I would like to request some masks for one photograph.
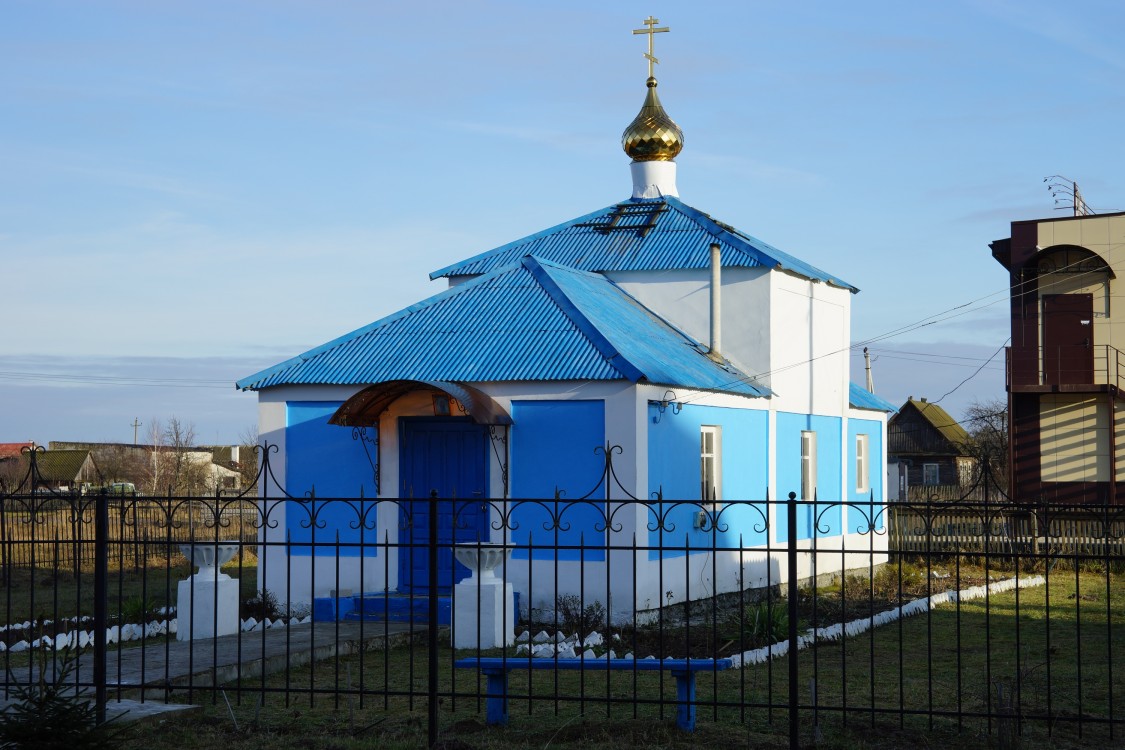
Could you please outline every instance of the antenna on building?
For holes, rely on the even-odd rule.
[[[1076,182],[1060,175],[1054,175],[1044,178],[1049,192],[1054,200],[1056,210],[1071,209],[1075,217],[1094,215],[1095,213],[1086,203],[1083,198]]]

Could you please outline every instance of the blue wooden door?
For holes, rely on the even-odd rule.
[[[403,418],[401,422],[400,495],[403,499],[400,512],[401,545],[399,555],[400,591],[407,593],[426,593],[429,585],[428,553],[430,500],[432,493],[436,493],[438,518],[438,590],[447,593],[455,583],[468,575],[468,570],[453,561],[452,544],[458,542],[489,541],[487,482],[488,435],[483,426],[463,418]]]

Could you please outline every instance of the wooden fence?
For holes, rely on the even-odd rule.
[[[252,544],[257,541],[260,518],[258,503],[252,499],[231,499],[199,498],[153,501],[137,498],[109,498],[109,565],[126,569],[141,569],[157,563],[186,563],[177,545],[190,540],[215,538],[217,520],[219,540],[238,540]],[[94,561],[94,521],[92,497],[72,497],[50,498],[9,496],[0,507],[0,567],[6,570],[13,568],[43,568],[80,573]]]
[[[887,509],[891,550],[924,554],[933,551],[987,552],[991,554],[1041,554],[1080,555],[1085,557],[1120,556],[1125,554],[1125,505],[1116,515],[1107,515],[1102,508],[1088,513],[1078,510],[1035,512],[1028,510],[998,506],[994,509],[974,504],[971,508],[952,506],[944,508],[942,503],[891,504]]]
[[[940,502],[964,501],[969,502],[995,502],[1005,497],[1001,489],[990,483],[980,483],[971,486],[953,485],[913,485],[907,488],[907,502],[925,502],[929,501]]]

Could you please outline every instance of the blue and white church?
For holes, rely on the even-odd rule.
[[[435,271],[448,289],[236,383],[259,394],[259,438],[273,447],[272,474],[260,488],[270,523],[264,525],[258,585],[293,603],[308,603],[341,590],[414,594],[428,590],[429,557],[407,546],[428,540],[428,504],[410,498],[458,498],[458,518],[439,517],[439,540],[509,542],[518,548],[504,571],[527,607],[551,609],[557,596],[573,594],[607,603],[614,614],[648,611],[668,603],[783,582],[785,545],[842,550],[820,558],[818,575],[854,564],[842,549],[885,549],[885,536],[866,534],[872,513],[859,514],[851,503],[881,505],[884,495],[887,415],[895,407],[849,381],[850,311],[857,288],[683,202],[676,187],[676,158],[685,144],[682,132],[660,104],[650,51],[646,99],[621,139],[631,163],[632,192],[622,200]],[[785,498],[792,491],[808,506],[794,530],[774,507],[736,506],[734,501]],[[446,552],[437,559],[439,588],[446,589],[469,573]],[[351,498],[344,512],[326,502],[309,528],[308,498]],[[556,500],[578,500],[559,525]],[[605,475],[607,445],[612,455],[612,476]]]

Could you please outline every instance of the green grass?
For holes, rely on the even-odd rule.
[[[832,748],[997,747],[1005,733],[1017,738],[1015,746],[1041,748],[1112,747],[1121,743],[1125,727],[1119,724],[1111,741],[1107,727],[1088,722],[1109,716],[1111,696],[1119,720],[1125,711],[1125,576],[1057,570],[1049,574],[1049,584],[935,610],[855,637],[800,653],[801,744]],[[698,700],[719,705],[699,707],[697,734],[688,737],[674,729],[674,678],[651,673],[514,672],[511,679],[511,725],[504,728],[484,726],[484,701],[471,696],[485,685],[474,672],[450,668],[454,654],[443,646],[439,656],[440,723],[445,747],[474,748],[787,747],[787,660],[698,677]],[[202,716],[141,726],[133,746],[160,748],[279,748],[423,747],[426,739],[426,649],[367,653],[225,687],[231,710],[220,693],[194,691],[193,700],[204,705]],[[997,687],[1009,695],[1022,721],[942,716],[943,712],[998,712]],[[871,711],[871,706],[914,713],[903,717]],[[315,694],[283,694],[287,686]],[[1074,718],[1086,719],[1080,737]],[[814,676],[817,711],[811,709]]]

